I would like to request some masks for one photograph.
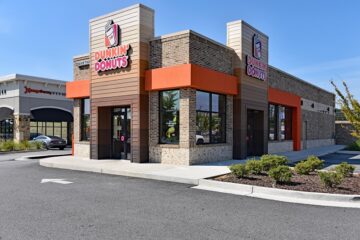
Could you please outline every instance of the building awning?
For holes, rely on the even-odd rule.
[[[82,98],[89,98],[90,96],[90,81],[88,80],[76,80],[78,81],[68,82],[66,84],[66,97],[71,99]]]
[[[73,121],[73,117],[71,113],[60,109],[49,108],[45,108],[41,109],[31,110],[31,120],[35,121],[39,121],[58,122],[71,122]]]
[[[231,95],[235,95],[238,93],[238,89],[237,82],[238,80],[236,76],[231,75],[220,72],[194,64],[183,64],[174,66],[149,70],[146,71],[145,88],[148,91],[156,91],[169,89],[184,88],[192,88],[200,90],[218,93]]]
[[[6,107],[0,107],[0,121],[7,119],[13,118],[13,114],[14,110],[10,108]]]

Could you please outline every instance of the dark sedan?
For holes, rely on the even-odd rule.
[[[61,150],[62,150],[66,147],[67,143],[66,140],[63,139],[59,137],[53,136],[49,136],[41,135],[34,138],[33,137],[33,141],[40,142],[41,142],[46,149],[53,148],[58,148]]]

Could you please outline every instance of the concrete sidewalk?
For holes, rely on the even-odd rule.
[[[311,148],[300,151],[295,151],[287,152],[279,154],[280,155],[286,156],[289,159],[290,163],[295,163],[299,161],[305,160],[308,156],[313,155],[320,157],[326,155],[333,153],[334,153],[343,149],[347,146],[344,145],[332,145],[328,146],[325,146],[321,147]]]
[[[73,170],[93,172],[125,176],[142,178],[175,182],[189,184],[198,185],[200,179],[204,179],[229,173],[228,165],[218,166],[205,165],[185,166],[181,166],[161,164],[151,163],[145,163],[141,164],[133,163],[127,160],[92,160],[71,156],[44,158],[39,161],[41,166]],[[237,163],[241,161],[232,161],[232,164]]]
[[[230,172],[228,166],[233,164],[246,162],[246,160],[232,160],[220,162],[189,166],[181,166],[150,163],[136,164],[126,160],[93,160],[70,156],[62,156],[60,157],[45,158],[40,160],[40,165],[47,167],[58,168],[73,170],[94,172],[108,174],[142,178],[175,182],[198,185],[200,179],[204,179],[226,174]],[[341,145],[332,145],[334,146],[329,146],[304,150],[302,151],[286,153],[280,154],[287,156],[291,163],[305,159],[309,155],[314,155],[321,156],[335,152],[345,147]]]

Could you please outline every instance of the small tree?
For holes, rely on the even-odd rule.
[[[340,108],[344,115],[347,120],[351,123],[353,127],[353,131],[350,133],[356,138],[360,139],[360,103],[354,97],[351,93],[345,81],[342,83],[345,89],[345,93],[342,93],[335,83],[332,80],[331,83],[334,87],[337,94],[339,98],[338,103],[340,106]]]

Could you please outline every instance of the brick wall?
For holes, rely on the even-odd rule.
[[[302,145],[308,148],[324,145],[327,145],[334,142],[335,134],[335,115],[334,111],[335,105],[335,95],[322,89],[273,67],[269,66],[269,86],[275,88],[295,94],[301,97],[303,102],[302,109],[302,140],[306,139],[308,142]]]
[[[159,92],[151,92],[149,104],[150,111],[149,134],[149,158],[150,162],[180,165],[191,165],[209,162],[228,160],[232,159],[233,123],[233,96],[227,96],[226,131],[226,143],[220,144],[196,145],[196,89],[180,89],[180,100],[179,104],[180,108],[180,128],[179,126],[180,134],[179,144],[159,144]]]
[[[179,144],[174,145],[164,144],[159,144],[159,92],[151,92],[149,104],[150,112],[149,131],[149,154],[150,162],[159,162],[169,164],[173,164],[190,165],[232,159],[233,129],[233,96],[227,96],[226,135],[226,144],[196,145],[196,89],[180,89],[180,135]],[[150,67],[151,69],[191,63],[199,65],[210,69],[228,74],[233,74],[233,68],[232,64],[234,52],[233,50],[223,45],[192,31],[185,31],[177,33],[163,36],[150,42]]]
[[[90,158],[90,143],[87,141],[80,141],[81,137],[81,99],[74,99],[73,121],[73,125],[74,145],[74,155],[78,157]]]
[[[223,45],[192,31],[184,31],[182,32],[163,36],[151,41],[150,44],[150,60],[151,58],[150,67],[151,69],[171,66],[190,63],[199,65],[210,69],[229,74],[233,74],[233,70],[232,63],[234,51],[231,49]]]
[[[90,78],[90,70],[89,65],[79,66],[77,65],[80,64],[82,62],[90,60],[89,55],[80,55],[82,56],[74,57],[73,60],[73,73],[74,81],[79,80],[89,80]]]
[[[269,72],[268,76],[269,82],[269,86],[275,88],[282,90],[291,92],[303,98],[324,104],[335,106],[335,95],[302,80],[273,67],[269,66]]]

